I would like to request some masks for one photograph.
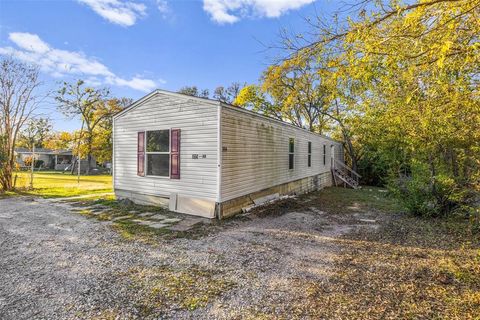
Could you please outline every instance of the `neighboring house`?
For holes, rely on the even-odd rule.
[[[304,193],[332,185],[332,163],[343,163],[343,151],[342,144],[329,138],[250,111],[213,100],[198,98],[161,90],[156,90],[134,103],[128,108],[114,116],[113,140],[114,144],[113,161],[114,190],[117,198],[127,198],[138,203],[164,205],[174,211],[212,218],[231,216],[254,204],[283,195]]]
[[[34,153],[36,161],[41,160],[43,161],[42,168],[47,169],[61,171],[71,168],[72,162],[77,158],[73,155],[71,150],[54,150],[42,148],[36,148]],[[32,156],[32,150],[25,148],[16,148],[15,151],[16,157],[16,161],[21,167],[25,167],[25,159]],[[81,168],[86,168],[88,161],[82,158],[80,170],[84,172]],[[92,156],[91,168],[95,168],[96,164],[95,160]]]

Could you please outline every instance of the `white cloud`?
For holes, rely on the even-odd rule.
[[[278,17],[290,10],[297,9],[307,4],[314,2],[316,0],[203,0],[203,9],[211,15],[211,19],[220,24],[229,23],[234,23],[247,16],[253,16],[273,18]]]
[[[81,52],[63,50],[52,48],[37,35],[28,33],[20,33],[17,32],[9,34],[9,39],[19,48],[7,47],[0,47],[0,54],[7,55],[11,55],[26,62],[39,65],[42,71],[54,77],[63,77],[68,75],[86,77],[89,83],[97,85],[105,84],[128,87],[137,90],[147,92],[153,90],[157,85],[156,81],[149,79],[144,79],[139,76],[136,76],[129,80],[120,77],[115,74],[106,66],[93,57],[89,57]]]
[[[146,15],[146,7],[144,4],[130,1],[112,0],[76,0],[81,3],[85,4],[95,11],[98,14],[105,19],[115,24],[128,27],[134,25],[137,19]]]
[[[168,14],[170,12],[170,8],[167,1],[165,0],[157,0],[156,2],[158,10],[164,15]]]
[[[35,52],[44,53],[50,50],[49,46],[38,37],[37,35],[28,33],[10,33],[9,38],[21,48],[30,51]]]
[[[119,86],[125,86],[141,91],[152,91],[156,86],[156,85],[155,81],[148,79],[144,79],[136,77],[133,78],[129,80],[124,79],[116,77],[111,79],[112,81],[113,79],[113,84],[115,84]],[[144,89],[148,88],[148,90]]]

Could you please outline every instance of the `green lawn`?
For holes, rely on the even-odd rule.
[[[99,194],[112,192],[112,176],[108,175],[84,175],[80,176],[80,183],[77,182],[77,176],[68,173],[56,172],[35,172],[34,175],[33,190],[28,189],[30,181],[30,172],[18,172],[13,175],[17,175],[16,187],[17,191],[11,194],[23,194],[36,195],[44,197],[66,197],[90,194]]]

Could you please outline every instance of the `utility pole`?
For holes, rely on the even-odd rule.
[[[80,177],[81,167],[80,169],[81,165],[81,154],[79,149],[78,151],[78,160],[77,158],[78,164],[77,179],[77,183],[79,186],[80,182]]]
[[[81,157],[80,146],[83,130],[84,125],[84,121],[82,119],[81,131],[80,129],[78,144],[77,143],[78,155],[78,165],[77,180],[77,184],[79,187],[80,182],[81,164]]]
[[[31,168],[30,185],[30,189],[33,189],[33,185],[34,171],[35,153],[35,143],[33,143],[32,151],[31,162]]]

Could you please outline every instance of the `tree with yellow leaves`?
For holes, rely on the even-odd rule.
[[[284,84],[291,80],[291,71],[308,66],[309,79],[318,79],[323,86],[317,94],[326,93],[326,107],[319,112],[336,120],[336,128],[346,144],[347,153],[359,160],[359,152],[363,155],[360,168],[375,167],[377,177],[390,184],[405,201],[412,211],[422,214],[435,214],[448,212],[457,205],[469,190],[480,188],[480,105],[479,89],[480,73],[480,0],[420,0],[412,3],[403,4],[398,1],[364,1],[353,6],[359,17],[347,17],[340,12],[338,23],[326,24],[320,20],[313,22],[315,37],[308,39],[300,35],[282,38],[286,56],[266,71],[273,76],[264,79],[265,89],[281,97],[284,92]],[[301,103],[288,104],[288,100],[282,99],[282,107],[292,111]],[[304,102],[309,101],[292,88],[292,96]]]

